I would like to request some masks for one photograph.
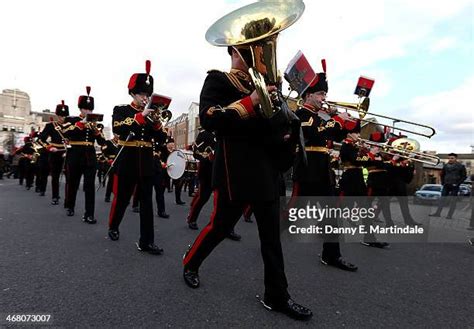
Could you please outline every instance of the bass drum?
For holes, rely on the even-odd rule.
[[[168,175],[173,179],[177,179],[181,178],[184,173],[186,166],[186,158],[185,154],[181,151],[180,150],[176,150],[172,152],[171,152],[167,159],[167,163],[166,161]]]

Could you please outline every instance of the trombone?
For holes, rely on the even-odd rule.
[[[393,156],[398,156],[410,160],[434,166],[438,165],[440,163],[440,159],[438,156],[426,153],[420,152],[420,145],[418,141],[414,139],[408,138],[400,138],[394,141],[391,145],[383,143],[374,142],[366,139],[359,138],[357,141],[360,146],[367,148],[377,147],[380,148],[380,152]]]
[[[384,115],[379,114],[371,112],[368,112],[370,101],[368,97],[361,97],[362,101],[358,103],[337,102],[333,101],[324,101],[323,106],[330,110],[333,109],[337,110],[338,108],[348,111],[354,111],[358,112],[360,121],[365,122],[371,123],[379,125],[403,132],[417,135],[425,137],[430,138],[436,133],[435,129],[427,125],[417,123]],[[375,117],[390,120],[392,121],[392,125],[385,124],[372,121],[364,118],[368,113]],[[423,128],[423,129],[427,129],[425,133],[410,129],[398,127],[395,126],[396,123],[400,123]]]

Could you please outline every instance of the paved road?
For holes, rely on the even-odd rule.
[[[201,289],[191,290],[182,281],[181,256],[197,233],[188,229],[183,222],[189,207],[173,205],[170,193],[165,196],[171,219],[155,218],[156,242],[166,250],[163,256],[155,256],[139,253],[134,246],[138,236],[138,215],[128,210],[122,224],[120,241],[112,242],[107,237],[106,220],[110,204],[103,203],[103,189],[97,195],[97,225],[87,225],[80,220],[82,212],[78,206],[75,217],[66,217],[62,206],[50,206],[48,196],[42,198],[32,191],[26,191],[13,180],[2,180],[0,184],[0,314],[37,313],[53,314],[53,325],[65,327],[157,327],[197,328],[249,327],[388,328],[473,328],[473,291],[474,249],[465,243],[439,244],[394,244],[390,250],[377,250],[353,243],[343,245],[343,254],[360,267],[356,274],[322,266],[317,259],[321,244],[297,243],[283,239],[286,269],[291,293],[295,300],[310,307],[316,315],[311,322],[301,323],[264,310],[255,298],[255,294],[263,292],[263,271],[255,224],[240,222],[235,229],[244,237],[241,242],[226,240],[214,252],[201,268]],[[210,204],[203,212],[199,223],[202,227],[210,213]],[[77,205],[83,205],[83,199],[80,195]]]

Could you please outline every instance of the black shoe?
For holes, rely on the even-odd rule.
[[[112,200],[110,200],[110,196],[106,196],[104,200],[104,201],[108,203]]]
[[[194,289],[198,288],[200,284],[200,282],[199,275],[197,271],[193,271],[185,269],[183,271],[183,277],[186,284],[190,287]]]
[[[282,313],[296,320],[306,321],[310,319],[313,315],[311,310],[301,305],[296,303],[290,298],[286,301],[282,302],[274,302],[267,300],[261,301],[263,305],[266,309]]]
[[[58,205],[59,203],[59,199],[57,198],[53,198],[51,202],[52,205]]]
[[[239,241],[241,240],[241,236],[240,235],[236,233],[232,230],[228,235],[227,238],[232,240],[235,241]]]
[[[474,230],[474,226],[470,226],[466,229],[472,231]]]
[[[322,264],[336,267],[340,269],[353,272],[357,271],[358,267],[357,266],[346,261],[341,257],[337,258],[339,259],[331,260],[325,260],[321,257],[320,261],[321,261]]]
[[[361,244],[366,246],[378,248],[382,249],[386,248],[390,246],[390,244],[385,242],[361,242]]]
[[[158,213],[158,217],[162,218],[166,218],[166,219],[170,217],[170,215],[164,212],[160,213]]]
[[[195,222],[189,222],[188,225],[189,228],[193,230],[197,230],[199,229],[197,223]]]
[[[471,246],[474,246],[474,238],[470,238],[468,241]]]
[[[146,252],[153,255],[160,255],[163,253],[163,249],[159,247],[152,243],[147,245],[142,245],[138,243],[136,243],[136,245],[139,251]]]
[[[74,216],[74,209],[72,209],[68,208],[66,214],[66,215],[70,217],[73,216]]]
[[[415,221],[410,221],[406,223],[406,225],[412,227],[419,226],[423,226],[423,224]]]
[[[40,196],[45,196],[45,192],[43,191],[41,191],[39,195]]]
[[[95,224],[97,223],[96,219],[92,216],[84,215],[82,219],[83,221],[84,222],[90,224]]]
[[[137,213],[141,212],[140,211],[140,208],[138,207],[133,207],[132,210],[132,212]]]
[[[428,215],[431,217],[440,217],[440,213],[436,213],[438,212],[431,214]]]
[[[115,241],[119,240],[119,237],[120,235],[118,230],[109,229],[108,234],[109,238],[113,241]]]
[[[186,204],[186,203],[180,200],[175,202],[177,203],[175,204],[179,205],[183,205]]]

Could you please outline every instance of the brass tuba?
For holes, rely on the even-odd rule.
[[[221,18],[212,25],[206,33],[206,40],[214,46],[232,46],[240,55],[249,68],[248,70],[260,99],[262,111],[266,117],[271,117],[278,108],[272,101],[277,97],[269,95],[266,85],[280,85],[281,78],[277,70],[276,55],[276,49],[278,33],[295,23],[301,16],[305,8],[303,0],[295,0],[281,1],[276,0],[272,1],[261,1],[245,6],[234,11]]]

